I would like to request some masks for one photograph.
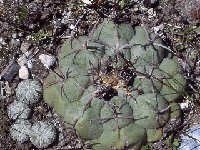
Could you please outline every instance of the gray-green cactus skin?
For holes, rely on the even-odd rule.
[[[182,75],[180,65],[175,57],[167,58],[167,51],[158,45],[162,45],[162,41],[157,37],[155,41],[155,35],[146,33],[145,27],[141,26],[133,28],[128,24],[115,24],[111,21],[106,20],[98,26],[92,35],[79,37],[72,40],[66,40],[61,49],[58,56],[58,68],[48,76],[44,83],[44,90],[43,95],[46,102],[53,107],[58,114],[63,118],[67,126],[74,127],[79,135],[84,139],[89,141],[95,150],[121,149],[128,148],[139,149],[147,142],[152,142],[158,140],[162,137],[162,129],[170,118],[170,103],[175,102],[184,92],[186,81]],[[98,68],[101,60],[109,55],[113,60],[116,58],[118,59],[111,64],[116,68],[123,68],[127,61],[132,65],[136,75],[133,84],[128,86],[130,90],[129,96],[123,87],[117,87],[118,94],[108,101],[95,97],[96,88],[92,81],[91,68]]]

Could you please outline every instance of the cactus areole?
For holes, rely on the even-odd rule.
[[[121,149],[132,148],[139,149],[145,144],[150,141],[154,141],[159,140],[162,136],[162,129],[171,117],[170,102],[175,103],[177,99],[181,97],[184,92],[186,82],[184,77],[181,74],[181,69],[176,57],[172,57],[166,50],[156,45],[162,45],[162,40],[154,37],[156,35],[146,33],[145,27],[141,26],[133,28],[128,24],[115,24],[111,21],[105,20],[103,23],[99,24],[95,31],[89,36],[83,36],[70,40],[65,41],[58,55],[59,59],[58,67],[44,80],[44,100],[53,107],[58,114],[63,118],[67,126],[73,127],[82,138],[89,141],[95,150]],[[155,137],[152,133],[159,131]],[[169,66],[166,63],[174,64]]]

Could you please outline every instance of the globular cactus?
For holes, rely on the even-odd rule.
[[[26,104],[33,104],[39,101],[41,96],[42,91],[42,87],[40,82],[36,80],[28,79],[26,80],[24,80],[19,83],[17,88],[16,89],[16,93],[17,99],[21,102],[25,103]]]
[[[8,106],[8,114],[9,118],[14,120],[19,119],[26,119],[30,116],[31,110],[31,108],[26,104],[19,101],[16,101],[16,100]]]
[[[30,136],[30,140],[32,143],[33,144],[38,148],[46,148],[55,141],[56,137],[56,133],[57,133],[55,128],[50,122],[46,121],[39,121],[35,123],[31,126],[31,127],[29,135]]]
[[[58,56],[59,59],[58,68],[51,73],[44,82],[44,93],[43,91],[44,100],[53,107],[58,114],[63,118],[67,126],[75,127],[76,131],[83,139],[87,140],[92,144],[94,149],[99,149],[103,150],[112,149],[126,149],[130,148],[139,149],[147,142],[153,142],[162,138],[162,129],[170,119],[172,113],[170,104],[180,97],[184,92],[186,81],[181,74],[181,68],[177,61],[176,57],[169,58],[167,50],[163,49],[161,39],[152,34],[147,34],[145,27],[141,26],[133,28],[128,24],[115,24],[111,21],[106,20],[98,26],[94,33],[89,36],[83,36],[72,40],[67,40],[63,45]]]
[[[17,141],[18,142],[23,143],[29,140],[29,136],[31,124],[29,121],[30,120],[18,119],[15,123],[11,125],[10,132],[12,139]]]

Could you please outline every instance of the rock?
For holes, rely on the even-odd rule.
[[[18,72],[18,71],[20,68],[19,64],[15,61],[14,61],[8,65],[2,72],[0,75],[1,79],[3,79],[7,81],[11,81]]]
[[[54,64],[56,60],[54,56],[51,55],[41,54],[39,57],[40,60],[47,69],[48,69]]]
[[[177,149],[180,150],[199,150],[200,148],[200,125],[198,124],[196,125],[195,125],[186,130],[185,133],[184,132],[182,136],[181,134],[181,143],[179,148]]]
[[[31,44],[27,42],[23,42],[21,45],[20,51],[21,49],[22,53],[26,53],[29,48]]]
[[[92,4],[92,0],[82,0],[82,2],[88,5],[91,5]]]
[[[24,79],[28,79],[29,75],[29,72],[27,67],[25,66],[21,66],[21,68],[19,70],[19,78]]]

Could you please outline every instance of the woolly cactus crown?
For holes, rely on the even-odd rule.
[[[9,105],[8,108],[8,115],[10,119],[15,119],[13,120],[18,119],[27,119],[29,116],[31,112],[31,108],[29,107],[28,106],[28,105],[19,101],[15,101]]]
[[[27,104],[31,104],[35,103],[40,99],[42,90],[42,86],[40,82],[35,80],[29,79],[25,80],[24,80],[19,83],[17,88],[16,89],[16,95],[18,100]]]
[[[20,119],[15,122],[15,123],[11,125],[10,132],[11,136],[13,139],[14,140],[15,140],[21,143],[25,142],[29,140],[29,136],[28,136],[30,131],[31,123],[27,120]]]
[[[53,143],[56,138],[56,130],[54,126],[49,122],[45,121],[39,121],[35,123],[34,123],[32,127],[31,126],[31,131],[29,135],[30,137],[30,141],[38,148],[45,148],[49,146],[49,145]]]

